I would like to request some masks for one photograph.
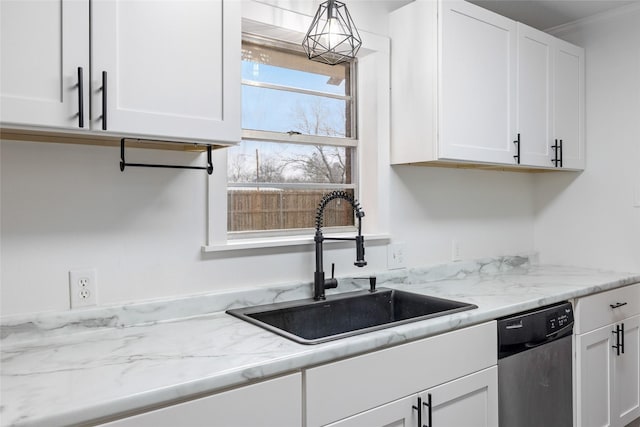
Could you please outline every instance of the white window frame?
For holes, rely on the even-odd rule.
[[[355,127],[359,143],[357,151],[357,166],[358,198],[366,214],[363,224],[363,232],[368,242],[389,240],[389,190],[391,177],[390,158],[390,38],[360,30],[364,42],[358,55],[357,96],[357,121]],[[313,245],[313,234],[301,235],[296,231],[294,235],[278,231],[277,236],[264,231],[264,236],[229,240],[227,229],[227,149],[213,151],[214,173],[207,177],[208,210],[207,215],[207,239],[202,251],[209,252],[230,251],[305,245]],[[301,41],[313,17],[255,1],[243,1],[243,29],[250,27],[250,33],[294,43]],[[300,135],[292,135],[291,142],[305,137]],[[336,236],[353,234],[337,232]]]
[[[341,95],[267,83],[243,80],[241,84],[261,88],[267,88],[342,100],[351,102],[350,137],[334,137],[319,135],[289,134],[282,132],[246,129],[242,129],[242,140],[249,140],[265,142],[301,144],[302,145],[317,145],[352,148],[356,158],[351,171],[352,184],[340,183],[259,183],[233,184],[227,183],[227,188],[252,187],[264,187],[288,189],[320,189],[324,190],[341,189],[349,189],[354,191],[355,198],[359,199],[358,186],[358,160],[357,101],[357,67],[353,62],[350,66],[349,91],[352,95]],[[256,239],[268,237],[304,235],[312,234],[313,227],[307,228],[260,230],[234,231],[227,231],[227,240],[245,239],[249,238]],[[243,34],[242,40],[268,48],[279,49],[305,55],[302,46],[298,49],[296,44],[267,39],[249,34]],[[355,225],[349,226],[328,227],[326,232],[350,232],[356,230]]]

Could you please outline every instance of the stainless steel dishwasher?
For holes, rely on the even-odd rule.
[[[574,319],[571,303],[565,302],[498,319],[498,373],[499,427],[569,427],[573,426],[572,393],[572,336]]]

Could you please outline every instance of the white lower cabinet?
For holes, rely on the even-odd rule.
[[[396,427],[418,426],[417,401],[417,396],[413,395],[378,407],[328,425],[328,427]]]
[[[485,427],[498,426],[498,401],[497,378],[497,368],[495,366],[443,384],[420,394],[427,421],[429,421],[429,408],[423,404],[431,402],[430,407],[431,419],[427,426],[450,427]]]
[[[301,374],[297,373],[219,393],[214,395],[174,405],[100,425],[104,427],[191,427],[233,427],[260,426],[267,427],[280,426],[293,427],[302,425]]]
[[[484,370],[446,383],[429,390],[383,405],[329,425],[331,427],[396,427],[405,426],[472,427],[486,427],[498,425],[497,398],[497,368],[495,366]]]
[[[337,426],[417,426],[419,421],[430,426],[427,422],[430,414],[434,425],[455,427],[476,426],[498,427],[496,332],[496,323],[493,321],[309,369],[304,371],[305,381],[306,427],[317,427],[326,425]],[[430,394],[432,407],[426,406]]]
[[[578,299],[576,306],[576,375],[577,427],[623,427],[640,417],[640,314],[640,284],[634,285]]]
[[[613,367],[614,379],[612,396],[613,398],[613,419],[614,425],[625,426],[633,420],[640,417],[640,316],[635,316],[624,321],[624,353],[613,357]]]

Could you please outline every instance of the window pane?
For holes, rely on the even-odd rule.
[[[349,66],[345,64],[333,66],[308,60],[304,54],[293,53],[243,42],[242,53],[242,79],[291,87],[302,88],[340,95],[347,95],[348,88],[345,83],[349,72]]]
[[[323,196],[332,190],[270,189],[244,188],[229,188],[228,195],[228,231],[250,231],[286,229],[314,228],[316,211],[318,205]],[[344,200],[338,199],[329,203],[324,211],[323,227],[340,226],[354,226],[354,215],[350,203]],[[350,193],[353,197],[353,190],[345,189]]]
[[[228,232],[304,229],[315,227],[315,217],[318,204],[327,193],[341,189],[353,195],[357,192],[354,178],[356,151],[354,147],[289,143],[286,133],[291,131],[306,135],[321,136],[336,142],[355,136],[353,124],[355,100],[352,93],[352,64],[332,66],[308,60],[304,53],[243,41],[242,50],[242,125],[245,130],[267,131],[282,135],[282,141],[274,142],[246,140],[228,149]],[[323,227],[354,226],[354,217],[351,205],[345,200],[334,200],[326,207]]]
[[[322,145],[310,145],[253,141],[243,140],[240,144],[228,148],[228,183],[317,183],[348,184],[352,183],[353,162],[355,158],[355,149],[348,147],[338,147]]]
[[[350,136],[347,130],[346,109],[350,107],[350,101],[336,99],[271,89],[248,86],[242,86],[242,125],[244,129],[261,130],[277,132],[285,132],[294,131],[306,135],[318,135],[336,137],[346,137]]]

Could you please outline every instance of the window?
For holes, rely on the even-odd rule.
[[[233,233],[314,228],[317,205],[325,193],[337,189],[344,190],[357,197],[357,142],[355,129],[354,64],[328,65],[309,61],[298,47],[246,39],[242,46],[242,115],[243,139],[241,143],[228,149],[227,172],[227,231]],[[324,227],[354,226],[353,212],[348,202],[337,200],[325,209]]]

